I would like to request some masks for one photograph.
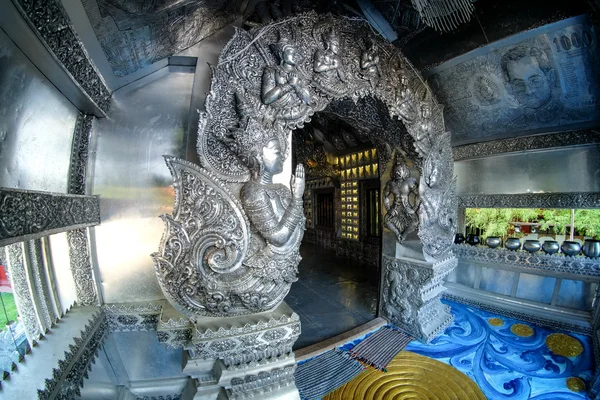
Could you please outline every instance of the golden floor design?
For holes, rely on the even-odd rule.
[[[569,335],[561,333],[555,333],[549,335],[546,339],[546,346],[555,354],[566,357],[575,357],[579,355],[583,352],[583,347],[581,343],[575,338]]]
[[[569,377],[566,381],[566,385],[568,389],[574,392],[582,392],[586,390],[586,386],[584,381],[578,377]]]
[[[522,337],[529,337],[533,335],[534,331],[530,326],[523,324],[516,323],[511,326],[511,332],[516,335]]]
[[[386,373],[370,368],[364,371],[348,383],[323,398],[329,400],[381,400],[385,399],[438,400],[487,400],[476,384],[464,374],[454,368],[436,360],[407,351],[402,351],[388,364]]]
[[[498,318],[489,318],[488,321],[489,324],[496,327],[499,327],[504,325],[504,321],[502,319]]]

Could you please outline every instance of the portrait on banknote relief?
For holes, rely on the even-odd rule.
[[[598,46],[593,28],[585,15],[565,20],[508,38],[449,61],[431,70],[426,74],[439,100],[445,107],[444,114],[448,130],[452,132],[452,141],[454,145],[483,140],[517,136],[557,130],[584,128],[600,122],[600,104],[598,98],[600,91],[600,79]]]

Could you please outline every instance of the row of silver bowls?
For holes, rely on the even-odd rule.
[[[576,256],[582,252],[586,257],[593,258],[600,258],[600,240],[586,239],[583,246],[574,241],[564,241],[561,246],[557,241],[547,240],[542,243],[538,240],[526,240],[521,247],[521,242],[519,238],[508,238],[503,245],[506,249],[515,251],[521,249],[533,254],[540,250],[549,255],[557,253],[561,250],[567,256]],[[502,241],[501,237],[491,236],[486,238],[486,245],[491,248],[496,248],[502,246]]]

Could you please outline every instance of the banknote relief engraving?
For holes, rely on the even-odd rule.
[[[597,125],[600,120],[600,110],[598,96],[600,92],[600,55],[595,31],[587,16],[578,16],[561,21],[511,37],[447,62],[427,72],[428,79],[440,103],[444,104],[444,115],[447,128],[452,134],[452,145],[558,130],[578,129]]]
[[[390,44],[371,37],[364,22],[306,13],[274,25],[268,25],[248,31],[239,30],[225,47],[213,72],[211,88],[199,123],[197,148],[201,166],[167,156],[166,161],[175,182],[175,205],[173,215],[163,215],[166,229],[158,252],[153,255],[159,282],[167,298],[176,308],[190,316],[234,316],[273,310],[285,297],[296,278],[305,221],[302,197],[305,186],[305,169],[297,164],[289,187],[273,183],[273,176],[281,173],[286,159],[290,156],[290,138],[293,129],[302,128],[316,113],[336,104],[329,112],[337,110],[367,124],[372,119],[372,138],[402,148],[414,169],[412,180],[400,172],[398,179],[410,180],[409,189],[424,204],[418,208],[413,202],[410,222],[403,230],[415,230],[420,219],[418,233],[428,257],[443,259],[450,250],[456,210],[454,202],[453,167],[449,136],[444,130],[442,111],[429,89],[401,53]],[[394,189],[395,203],[401,203],[402,192]]]

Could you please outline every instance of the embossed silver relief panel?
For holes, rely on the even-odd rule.
[[[445,133],[441,109],[408,61],[390,45],[370,36],[368,27],[364,23],[309,13],[291,19],[279,27],[268,26],[249,31],[238,31],[222,52],[219,63],[215,68],[205,112],[201,115],[198,136],[198,151],[202,167],[168,157],[167,162],[175,182],[176,199],[173,216],[164,216],[167,228],[158,253],[154,254],[156,269],[163,291],[174,305],[182,311],[192,315],[231,316],[273,309],[284,297],[295,280],[299,258],[298,249],[303,233],[302,194],[304,190],[304,170],[298,166],[289,189],[272,183],[272,176],[281,172],[281,166],[289,154],[289,137],[292,129],[303,126],[315,112],[324,110],[331,103],[350,97],[354,102],[371,97],[377,99],[371,114],[364,118],[391,119],[405,126],[408,135],[391,135],[394,145],[406,147],[405,151],[419,170],[418,196],[420,201],[418,234],[428,257],[442,258],[449,249],[455,228],[456,208],[454,197],[453,166],[449,135]],[[383,135],[388,121],[373,136]]]

